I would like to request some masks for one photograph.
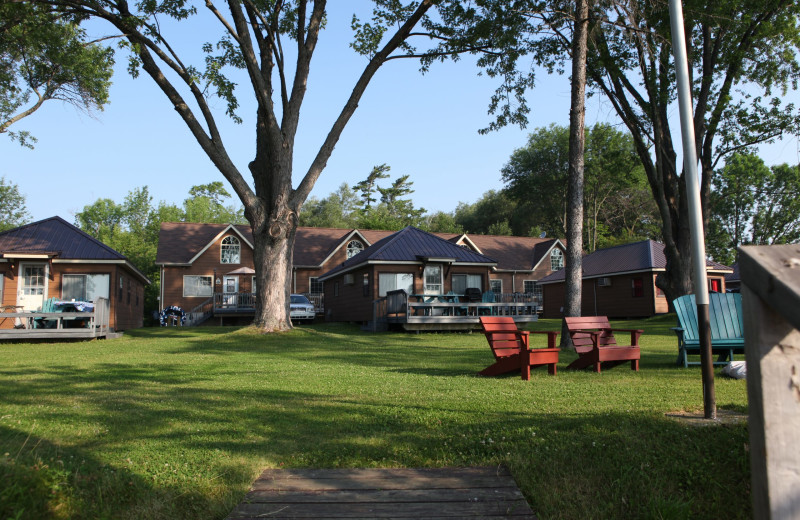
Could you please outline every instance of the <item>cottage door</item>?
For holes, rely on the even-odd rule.
[[[223,301],[225,306],[232,307],[236,307],[239,288],[239,276],[223,276]]]
[[[20,263],[19,267],[20,271],[20,282],[18,290],[17,305],[22,306],[24,310],[29,311],[41,310],[47,291],[47,264],[42,264]]]

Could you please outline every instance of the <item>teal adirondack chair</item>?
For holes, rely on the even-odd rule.
[[[491,290],[483,293],[482,298],[482,303],[495,303],[495,293]],[[496,315],[496,308],[488,306],[486,307],[479,307],[478,311],[479,315]]]
[[[40,312],[46,313],[50,313],[59,312],[58,308],[54,305],[58,298],[52,297],[43,302],[42,307]],[[55,328],[57,324],[57,320],[50,320],[43,318],[36,318],[34,321],[34,328]]]
[[[712,353],[719,357],[714,365],[727,365],[733,360],[735,353],[744,354],[744,333],[741,295],[737,293],[710,293],[709,316],[710,320]],[[694,295],[685,295],[674,300],[673,304],[678,318],[678,327],[671,329],[676,332],[678,339],[679,354],[676,364],[685,366],[701,364],[697,362],[688,362],[688,355],[699,355],[700,351],[696,301]]]

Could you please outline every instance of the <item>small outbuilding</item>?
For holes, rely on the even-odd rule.
[[[108,326],[117,331],[141,327],[143,323],[144,288],[152,282],[124,256],[61,218],[56,216],[0,233],[0,303],[2,310],[10,312],[29,312],[40,311],[47,300],[53,298],[63,301],[92,302],[102,298],[109,301]],[[0,329],[19,328],[18,320],[2,318],[0,313]]]
[[[635,318],[648,317],[669,312],[669,305],[663,291],[655,285],[657,275],[666,271],[666,261],[663,244],[652,240],[639,242],[601,249],[583,257],[582,262],[583,279],[581,315],[586,316],[607,316],[613,318]],[[552,273],[540,281],[543,291],[543,318],[563,318],[565,286],[565,270]],[[733,272],[733,268],[711,261],[706,261],[710,292],[725,292],[725,276]]]

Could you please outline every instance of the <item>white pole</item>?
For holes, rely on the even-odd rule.
[[[698,312],[698,324],[700,328],[700,342],[704,397],[705,418],[716,419],[716,410],[713,367],[711,356],[710,331],[708,310],[709,298],[707,286],[706,259],[695,139],[691,92],[688,70],[688,63],[685,40],[683,12],[680,0],[669,0],[673,54],[674,54],[682,138],[684,165],[691,237],[695,295]]]

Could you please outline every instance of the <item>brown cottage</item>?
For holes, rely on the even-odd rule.
[[[152,282],[122,255],[59,217],[53,217],[0,233],[0,302],[6,311],[40,311],[46,299],[55,298],[60,300],[93,301],[99,298],[109,299],[109,327],[117,331],[141,327],[143,323],[144,287]],[[14,328],[15,320],[3,318],[0,322],[1,329]]]
[[[190,321],[217,314],[252,316],[254,311],[254,284],[253,241],[250,226],[221,224],[163,223],[160,232],[156,264],[160,266],[161,284],[160,309],[171,306],[177,306],[190,313]],[[538,279],[563,266],[564,246],[561,240],[523,237],[506,237],[442,233],[436,233],[436,237],[496,260],[492,266],[461,268],[463,275],[480,274],[482,287],[500,293],[531,293],[540,298],[541,291],[537,284]],[[324,294],[321,276],[382,239],[392,235],[393,231],[298,227],[293,257],[294,261],[291,292],[307,294],[322,313]],[[363,275],[360,287],[340,287],[345,294],[351,290],[363,295]],[[385,267],[372,273],[372,278],[396,268]],[[378,294],[373,283],[371,293]]]
[[[631,318],[648,317],[669,312],[669,305],[663,292],[655,286],[655,281],[658,274],[665,271],[666,261],[663,244],[650,240],[598,250],[584,257],[582,263],[583,276],[581,316],[607,316],[613,318]],[[563,318],[565,279],[564,272],[556,272],[540,280],[544,291],[544,318]],[[707,260],[709,291],[725,292],[725,275],[732,272],[732,268]]]

